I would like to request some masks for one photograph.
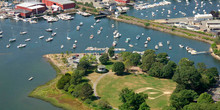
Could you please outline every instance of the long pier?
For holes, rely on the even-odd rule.
[[[84,50],[89,51],[105,51],[109,49],[108,47],[104,48],[90,47],[88,47]],[[126,49],[124,48],[114,48],[114,51],[126,51]]]

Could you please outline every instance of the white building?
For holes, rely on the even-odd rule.
[[[197,14],[196,16],[195,14],[194,20],[199,21],[209,20],[213,19],[213,18],[212,14]]]

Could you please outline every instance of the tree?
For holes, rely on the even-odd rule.
[[[58,81],[57,86],[58,89],[63,89],[66,84],[69,83],[70,79],[71,79],[71,75],[68,73],[67,73],[61,77]]]
[[[148,56],[146,55],[152,54],[156,55],[155,52],[155,50],[150,49],[148,50],[147,50],[144,52],[143,57]]]
[[[210,85],[212,85],[216,83],[219,78],[218,71],[216,67],[211,67],[213,68],[209,68],[205,73],[208,77],[209,79]]]
[[[86,10],[86,8],[84,7],[82,7],[82,11],[85,12]]]
[[[165,106],[165,108],[164,106],[162,110],[176,110],[176,108],[171,106]]]
[[[211,95],[206,92],[204,93],[202,93],[197,100],[198,103],[213,103],[214,102]]]
[[[220,110],[214,105],[216,104],[204,103],[200,104],[202,103],[191,103],[188,105],[184,106],[183,110]]]
[[[82,70],[88,71],[86,70],[89,69],[90,65],[91,64],[87,61],[80,61],[77,67],[77,69]]]
[[[81,75],[79,70],[75,70],[73,74],[72,75],[70,82],[71,84],[75,85],[79,84],[82,80],[82,75]]]
[[[173,93],[170,98],[170,100],[171,106],[175,107],[177,109],[181,109],[186,105],[187,105],[191,102],[195,100],[198,96],[196,92],[192,90],[183,90],[177,93]]]
[[[177,68],[176,72],[173,77],[173,80],[179,84],[183,85],[187,88],[185,89],[191,89],[195,90],[198,89],[199,85],[200,85],[200,81],[201,77],[200,73],[198,73],[197,69],[192,65],[193,64],[189,62],[191,61],[187,61],[186,63],[180,61],[180,62]]]
[[[108,51],[109,56],[112,57],[113,57],[115,53],[114,48],[115,47],[110,47]]]
[[[148,71],[151,67],[152,65],[155,61],[156,55],[154,54],[149,54],[145,56],[143,54],[142,59],[142,63],[141,67],[143,71]]]
[[[129,55],[127,60],[130,61],[133,66],[137,66],[140,62],[141,57],[140,54],[136,53],[132,53],[130,56]]]
[[[206,65],[203,63],[198,63],[197,65],[197,69],[199,73],[204,73],[202,72],[206,71]]]
[[[143,102],[140,106],[138,110],[150,110],[150,107],[145,103],[147,102]]]
[[[184,58],[183,58],[179,61],[178,65],[179,63],[179,66],[193,66],[194,64],[194,62],[189,60],[190,59]]]
[[[149,71],[148,70],[149,75],[155,77],[159,77],[159,78],[163,77],[163,71],[162,73],[163,65],[163,64],[159,62],[155,62],[151,67]]]
[[[120,96],[120,100],[124,103],[120,106],[119,105],[119,109],[122,110],[138,110],[142,104],[142,107],[142,108],[146,108],[146,105],[143,104],[143,102],[144,104],[147,97],[147,95],[145,94],[139,93],[139,94],[134,92],[134,91],[127,88],[124,89],[122,89],[122,90],[119,96]],[[140,110],[144,110],[145,109],[140,109]]]
[[[124,71],[125,70],[125,66],[124,63],[120,62],[116,62],[113,64],[112,71],[116,72],[117,75],[121,75]]]
[[[101,99],[98,104],[99,105],[101,109],[107,110],[112,108],[108,101]]]
[[[165,64],[167,64],[169,60],[167,57],[168,57],[168,54],[166,53],[159,53],[158,55],[157,53],[156,60],[159,62]]]
[[[171,61],[170,60],[167,64],[167,65],[164,66],[162,71],[163,73],[163,78],[169,78],[169,79],[173,77],[174,74],[176,69],[176,65],[175,62]]]
[[[128,58],[132,53],[130,52],[121,52],[121,56],[123,61],[126,61]]]
[[[87,54],[83,56],[80,60],[80,62],[85,61],[89,62],[90,64],[98,62],[97,61],[96,56],[92,55],[89,55]]]
[[[93,94],[93,90],[90,84],[86,83],[82,83],[78,85],[77,85],[74,90],[72,94],[73,96],[81,98],[83,100],[90,98],[91,98],[92,94]]]
[[[106,53],[104,53],[99,59],[99,61],[103,64],[107,64],[107,63],[109,60],[108,54]]]

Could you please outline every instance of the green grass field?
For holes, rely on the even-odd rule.
[[[122,104],[119,99],[119,94],[122,89],[128,87],[129,89],[133,89],[136,92],[140,92],[147,93],[149,98],[147,100],[147,104],[154,110],[159,110],[163,108],[165,106],[169,104],[169,99],[170,95],[175,88],[176,86],[176,82],[175,84],[172,80],[153,78],[155,77],[145,76],[145,77],[140,75],[136,76],[134,75],[118,76],[111,74],[110,74],[106,76],[98,83],[97,88],[98,95],[102,98],[108,101],[112,106],[117,107]]]
[[[56,78],[48,82],[44,85],[38,87],[29,94],[29,97],[32,97],[44,100],[45,101],[49,102],[54,105],[58,107],[60,107],[69,110],[89,110],[89,108],[84,105],[82,105],[84,104],[72,96],[66,93],[63,92],[65,91],[62,91],[56,88],[57,81],[61,78],[61,75],[58,75]]]

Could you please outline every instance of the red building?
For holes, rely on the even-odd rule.
[[[74,1],[66,0],[42,0],[42,2],[46,4],[46,6],[52,7],[50,6],[55,5],[56,5],[60,7],[61,7],[62,10],[73,8],[75,7],[75,2]]]
[[[124,4],[129,3],[130,3],[130,0],[114,0],[117,2],[122,3],[126,3]]]
[[[15,6],[16,12],[19,12],[20,14],[20,16],[24,17],[28,17],[33,14],[37,14],[42,13],[47,9],[45,4],[38,2],[25,2],[20,4],[19,4]]]

